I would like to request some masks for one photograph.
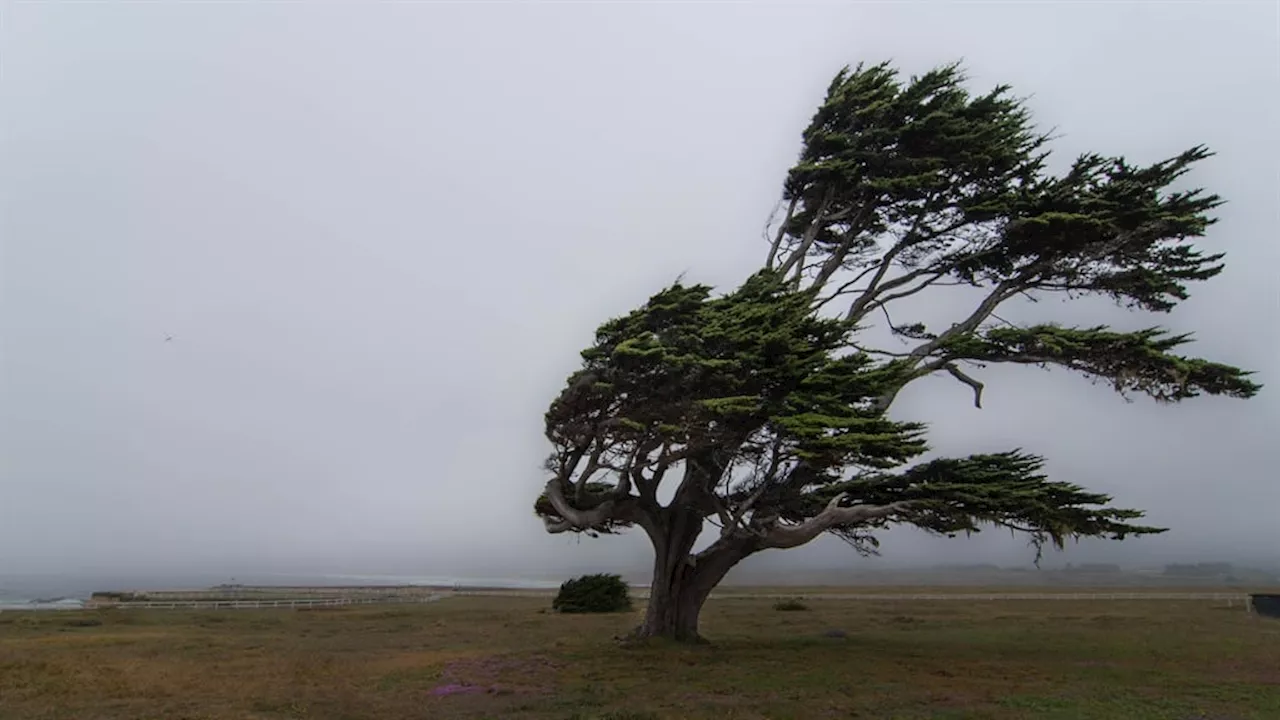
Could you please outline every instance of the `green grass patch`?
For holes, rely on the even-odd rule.
[[[0,613],[0,718],[55,720],[201,717],[205,720],[304,718],[459,718],[646,720],[698,718],[761,720],[860,718],[916,720],[1273,720],[1280,717],[1280,622],[1214,608],[1211,602],[1138,601],[857,601],[806,596],[807,612],[777,611],[772,600],[744,597],[709,602],[701,629],[713,644],[692,647],[660,642],[621,647],[612,640],[638,624],[644,608],[617,614],[544,613],[546,598],[466,597],[428,605],[343,608],[321,613],[277,610]],[[446,684],[465,688],[464,693],[432,694]]]

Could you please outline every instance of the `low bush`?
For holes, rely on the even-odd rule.
[[[792,599],[793,600],[784,600],[777,602],[773,605],[773,610],[783,612],[806,611],[810,608],[800,601]]]
[[[593,574],[571,579],[562,584],[559,591],[552,604],[552,609],[557,612],[566,613],[601,613],[624,612],[631,610],[632,606],[628,587],[618,574]]]

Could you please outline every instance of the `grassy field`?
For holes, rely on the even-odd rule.
[[[1207,601],[857,601],[808,599],[809,611],[777,612],[766,599],[724,598],[709,603],[703,625],[712,646],[619,648],[611,639],[636,624],[636,616],[559,616],[549,612],[544,598],[455,597],[432,604],[320,610],[0,612],[0,719],[154,720],[324,718],[339,720],[403,720],[414,718],[654,719],[659,718],[797,718],[1104,720],[1273,720],[1280,717],[1280,623]],[[440,695],[441,686],[486,690]]]

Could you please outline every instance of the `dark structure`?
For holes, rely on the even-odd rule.
[[[1252,606],[1256,613],[1262,616],[1280,619],[1280,594],[1250,594]]]

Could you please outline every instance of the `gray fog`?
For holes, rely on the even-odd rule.
[[[1228,251],[1227,270],[1169,316],[1133,316],[1105,302],[1042,303],[1019,316],[1133,328],[1156,323],[1198,335],[1194,353],[1257,370],[1267,388],[1251,402],[1199,398],[1176,407],[1124,399],[1075,375],[1031,369],[988,369],[984,410],[974,409],[967,388],[945,378],[913,384],[894,407],[896,416],[930,421],[932,446],[947,455],[1021,447],[1048,456],[1051,474],[1110,494],[1172,532],[1117,544],[1083,542],[1052,561],[1275,558],[1280,529],[1277,464],[1280,268],[1280,21],[1275,3],[323,3],[8,3],[0,14],[0,572],[180,572],[545,573],[644,565],[649,548],[641,534],[595,540],[545,534],[530,505],[544,483],[542,414],[600,321],[628,310],[680,275],[728,289],[763,261],[762,229],[828,80],[843,64],[891,59],[908,74],[963,58],[975,90],[1011,83],[1046,129],[1057,128],[1055,167],[1088,150],[1152,162],[1202,142],[1218,152],[1188,179],[1227,198],[1205,246]],[[1025,541],[996,531],[947,542],[901,528],[887,533],[883,558],[863,561],[834,539],[760,558],[761,567],[1031,561]],[[946,312],[920,305],[925,320]]]

